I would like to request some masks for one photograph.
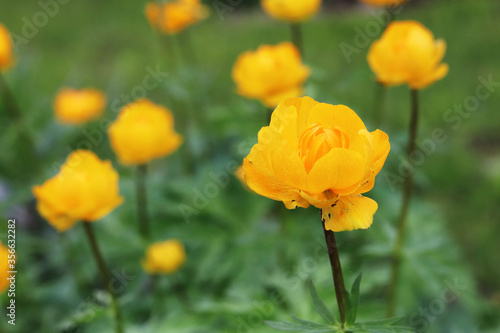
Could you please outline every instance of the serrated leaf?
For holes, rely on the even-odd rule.
[[[346,320],[348,324],[354,324],[357,316],[357,312],[358,308],[359,300],[360,285],[362,277],[362,271],[356,278],[353,284],[351,289],[351,293],[349,295],[348,309],[346,310],[348,311]]]
[[[326,306],[320,297],[312,281],[311,280],[310,287],[310,291],[314,307],[320,316],[327,322],[331,324],[336,324],[337,322],[336,318],[335,317],[332,313]]]

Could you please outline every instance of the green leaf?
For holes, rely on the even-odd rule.
[[[278,330],[293,331],[302,331],[308,328],[305,328],[301,325],[294,323],[282,321],[281,322],[269,321],[265,321],[265,323],[269,326]]]
[[[355,324],[354,326],[349,328],[349,331],[356,332],[384,333],[398,333],[413,332],[412,328],[402,325],[397,325],[406,317],[397,317],[393,318],[379,320],[369,321]]]
[[[362,271],[356,278],[352,286],[351,291],[349,298],[349,305],[347,311],[347,317],[346,319],[348,324],[354,324],[357,316],[357,312],[358,308],[359,300],[360,285],[362,277]]]
[[[269,321],[265,321],[266,324],[271,327],[279,330],[290,331],[314,332],[337,332],[337,329],[333,328],[326,327],[312,328],[307,324],[295,323],[283,321],[279,322]]]
[[[292,314],[292,318],[299,323],[309,326],[311,328],[320,328],[322,329],[329,328],[324,325],[325,324],[320,324],[309,321],[299,318]]]
[[[265,322],[267,325],[278,330],[289,331],[297,331],[313,333],[328,332],[334,333],[337,332],[344,332],[339,328],[324,326],[318,325],[320,326],[316,328],[312,328],[305,324],[296,323],[281,321],[282,322],[266,321]]]
[[[379,326],[386,326],[395,324],[399,323],[404,320],[405,317],[403,316],[398,316],[400,317],[396,317],[390,318],[377,320],[362,322],[364,323],[360,323],[360,325]]]
[[[336,324],[337,322],[336,318],[335,317],[332,313],[326,306],[318,294],[316,289],[314,286],[313,282],[311,280],[310,287],[310,291],[314,307],[320,316],[327,322],[331,324]]]

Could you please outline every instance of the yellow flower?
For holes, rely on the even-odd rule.
[[[70,154],[57,175],[46,181],[42,186],[33,186],[33,192],[37,200],[37,208],[40,214],[54,227],[60,232],[70,229],[78,221],[92,222],[102,218],[123,202],[123,198],[119,194],[118,182],[119,178],[118,173],[114,170],[110,161],[101,161],[92,151],[78,150]]]
[[[185,249],[181,242],[174,240],[167,240],[167,241],[155,243],[148,248],[146,252],[146,257],[142,264],[145,271],[150,274],[167,274],[175,272],[182,266],[186,259]]]
[[[207,7],[201,4],[201,0],[176,0],[176,1],[164,3],[162,4],[154,2],[147,3],[145,11],[147,19],[152,27],[159,30],[164,33],[171,34],[175,34],[207,17],[209,12]]]
[[[368,54],[368,61],[371,68],[375,73],[379,82],[385,85],[392,85],[407,84],[413,89],[421,89],[444,77],[448,72],[448,65],[440,63],[444,56],[446,48],[446,43],[441,39],[435,40],[433,34],[420,23],[413,21],[398,21],[390,24],[383,34],[381,38],[373,43]]]
[[[112,147],[122,164],[131,165],[143,164],[153,159],[166,156],[172,153],[181,145],[183,140],[181,136],[174,131],[174,119],[172,113],[165,107],[157,105],[146,99],[141,99],[122,108],[117,120],[109,126],[108,131]]]
[[[10,274],[6,273],[12,269],[9,268],[9,264],[8,262],[10,253],[9,252],[8,248],[6,247],[0,242],[0,294],[7,290],[10,283],[9,282],[8,278]]]
[[[387,135],[379,130],[368,132],[364,124],[354,111],[345,106],[319,103],[308,97],[290,98],[279,104],[273,113],[270,126],[260,129],[257,143],[243,162],[244,177],[247,184],[251,189],[259,194],[274,200],[283,201],[288,210],[312,205],[322,210],[327,230],[339,231],[368,228],[373,220],[373,215],[378,207],[376,202],[360,195],[372,189],[376,176],[381,169],[390,150],[390,146]]]
[[[238,93],[245,97],[259,100],[268,107],[274,108],[283,100],[287,98],[301,96],[303,91],[302,85],[310,74],[309,68],[302,63],[300,52],[292,43],[284,42],[276,46],[266,45],[262,45],[255,52],[247,51],[239,56],[232,70],[232,77],[236,84]]]
[[[377,6],[397,6],[406,2],[408,0],[359,0],[362,2],[368,5]]]
[[[56,116],[60,122],[68,124],[81,124],[99,117],[105,109],[106,101],[105,96],[99,91],[95,89],[90,89],[76,90],[68,88],[63,88],[58,93],[54,102],[54,108]]]
[[[11,37],[9,32],[6,27],[0,24],[0,71],[4,70],[10,67],[14,63],[13,50],[13,46]]]
[[[320,8],[323,0],[261,0],[261,4],[263,9],[267,14],[276,19],[289,22],[301,22],[310,18],[316,14]]]

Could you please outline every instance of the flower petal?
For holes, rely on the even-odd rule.
[[[437,81],[443,78],[448,74],[449,68],[448,64],[440,64],[433,73],[426,76],[425,76],[423,80],[411,82],[409,86],[413,89],[421,89],[425,88],[436,81]]]
[[[349,148],[361,152],[364,150],[364,143],[362,138],[357,133],[362,129],[366,130],[364,123],[354,111],[348,107],[343,105],[331,105],[323,103],[320,103],[313,108],[310,112],[305,127],[302,131],[314,124],[319,124],[326,128],[332,128],[330,129],[339,128],[349,136]]]
[[[325,229],[335,231],[333,232],[348,231],[359,229],[366,229],[370,227],[373,221],[373,216],[378,208],[378,204],[372,199],[358,195],[348,195],[350,196],[341,197],[333,207],[327,208],[322,210],[322,217],[325,224]]]
[[[268,165],[265,160],[262,151],[263,145],[259,143],[253,147],[249,155],[245,158],[243,163],[244,179],[246,184],[254,191],[259,194],[274,200],[281,201],[286,201],[301,200],[301,198],[297,191],[280,180]]]
[[[374,153],[373,170],[376,176],[382,168],[389,153],[391,148],[388,135],[382,131],[377,129],[371,133],[373,137],[373,145]]]
[[[317,161],[307,176],[307,183],[310,193],[317,193],[332,189],[335,193],[339,193],[339,190],[350,187],[357,183],[361,182],[365,172],[365,162],[363,156],[359,153],[355,151],[339,148],[335,148]]]

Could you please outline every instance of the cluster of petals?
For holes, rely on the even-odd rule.
[[[373,188],[376,176],[381,169],[390,150],[388,136],[380,130],[369,132],[362,121],[353,110],[345,106],[319,103],[308,97],[288,99],[280,103],[272,115],[270,125],[261,129],[258,136],[258,141],[244,161],[241,173],[248,187],[259,194],[275,200],[282,201],[288,209],[312,205],[322,210],[326,229],[340,231],[367,228],[371,225],[374,214],[378,207],[376,202],[361,195]]]

